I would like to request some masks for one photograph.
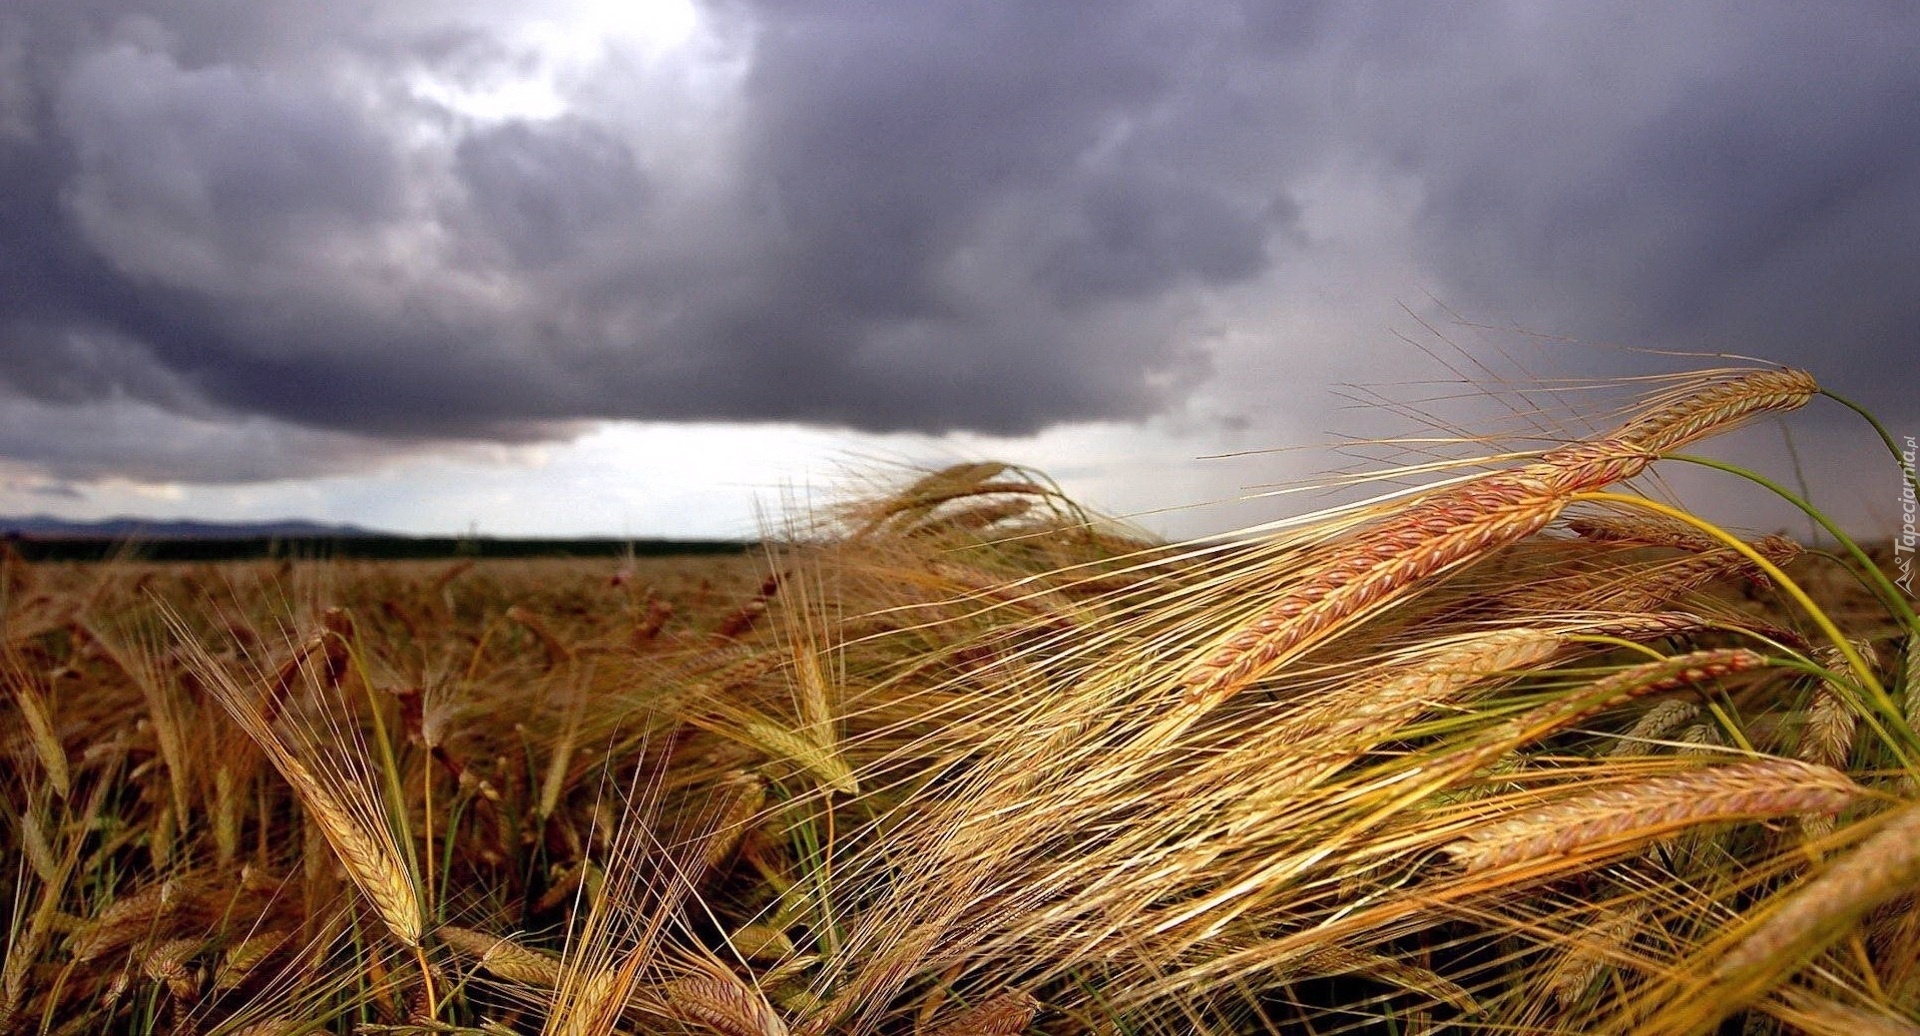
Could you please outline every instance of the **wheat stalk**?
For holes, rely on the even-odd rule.
[[[357,888],[365,895],[388,930],[405,945],[419,949],[425,909],[387,817],[382,797],[367,785],[371,777],[328,766],[324,781],[278,733],[260,703],[249,696],[232,675],[189,636],[176,616],[171,619],[189,646],[189,660],[228,714],[258,744],[295,793]]]
[[[1454,863],[1473,873],[1549,857],[1593,853],[1602,847],[1616,849],[1709,823],[1811,813],[1835,813],[1853,801],[1862,790],[1843,773],[1824,766],[1785,759],[1768,760],[1719,767],[1597,790],[1529,809],[1517,815],[1478,828],[1442,848]]]

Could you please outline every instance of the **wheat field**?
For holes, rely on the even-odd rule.
[[[1804,372],[1756,367],[1692,372],[1647,384],[1610,431],[1384,470],[1369,501],[1205,542],[1166,543],[1085,509],[1037,472],[985,461],[907,477],[792,520],[750,555],[692,560],[27,564],[10,553],[4,564],[0,895],[7,913],[0,1032],[290,1036],[307,1033],[719,1034],[723,1036],[1330,1033],[1920,1034],[1920,626],[1877,552],[1730,532],[1661,497],[1650,476],[1711,435],[1814,403],[1822,389]]]

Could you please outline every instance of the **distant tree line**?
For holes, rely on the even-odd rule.
[[[96,561],[114,559],[157,561],[220,561],[270,558],[390,560],[450,558],[514,558],[721,555],[742,553],[755,545],[746,541],[594,538],[574,539],[367,536],[314,537],[158,538],[152,539],[92,537],[8,535],[6,539],[9,551],[26,561]]]

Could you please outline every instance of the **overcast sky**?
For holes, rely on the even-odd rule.
[[[1684,4],[1133,2],[504,0],[12,0],[0,21],[0,513],[303,516],[429,533],[723,535],[752,531],[755,509],[885,463],[996,457],[1045,467],[1095,507],[1138,512],[1221,498],[1339,462],[1313,450],[1211,462],[1200,456],[1407,432],[1408,422],[1352,403],[1356,381],[1408,400],[1453,395],[1454,345],[1514,379],[1672,369],[1618,347],[1741,353],[1806,366],[1910,434],[1920,427],[1920,15],[1908,4]],[[1828,405],[1789,426],[1823,501],[1859,525],[1892,518],[1897,479]],[[1178,533],[1279,515],[1292,505],[1267,500],[1230,511],[1154,514],[1147,524]],[[1784,436],[1771,425],[1728,449],[1777,464]]]

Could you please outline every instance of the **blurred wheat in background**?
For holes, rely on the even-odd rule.
[[[993,462],[958,465],[793,519],[762,551],[734,559],[593,561],[4,564],[3,1031],[21,1033],[492,1033],[927,1034],[1920,1032],[1920,739],[1915,732],[1920,625],[1868,551],[1732,535],[1638,484],[1687,445],[1821,394],[1806,373],[1758,368],[1694,372],[1657,383],[1606,434],[1382,471],[1372,500],[1204,543],[1164,543],[1086,510],[1037,473]]]

